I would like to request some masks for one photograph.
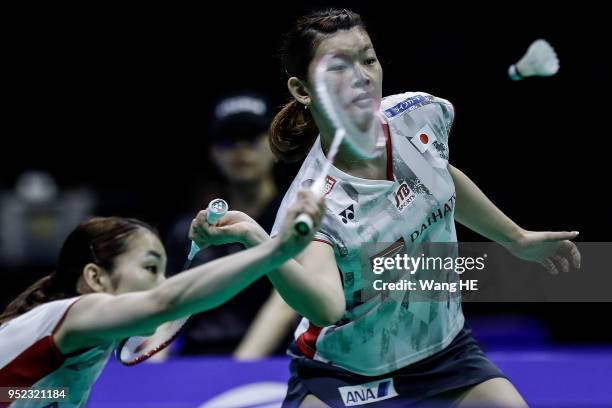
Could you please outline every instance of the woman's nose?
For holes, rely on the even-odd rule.
[[[368,76],[360,66],[359,64],[355,64],[354,68],[353,81],[353,87],[356,87],[355,88],[368,86],[370,84],[370,80]]]

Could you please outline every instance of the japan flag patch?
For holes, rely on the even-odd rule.
[[[421,154],[425,153],[436,139],[435,135],[433,131],[430,126],[426,124],[426,125],[419,130],[410,140],[411,142]]]

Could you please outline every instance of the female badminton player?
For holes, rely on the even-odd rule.
[[[448,163],[448,138],[453,119],[453,107],[448,101],[425,93],[409,92],[381,99],[382,129],[386,134],[386,152],[370,160],[360,160],[345,144],[341,145],[325,184],[326,208],[321,226],[313,241],[297,259],[304,271],[302,280],[276,271],[268,275],[284,300],[304,317],[288,352],[293,356],[289,386],[283,407],[329,405],[405,406],[410,403],[447,402],[460,405],[505,406],[526,406],[525,402],[513,385],[483,353],[464,321],[460,300],[410,302],[407,291],[398,296],[373,291],[372,282],[380,276],[372,273],[371,248],[380,243],[394,243],[395,249],[427,242],[456,242],[455,220],[490,239],[502,243],[517,257],[541,263],[553,272],[579,266],[579,253],[570,241],[578,232],[537,232],[524,230],[501,212],[465,174]],[[335,131],[313,85],[316,62],[332,52],[353,60],[362,78],[353,84],[357,104],[360,95],[366,93],[382,98],[382,69],[367,31],[359,15],[350,11],[333,9],[305,15],[285,36],[281,56],[288,79],[287,86],[293,98],[278,114],[272,123],[270,143],[280,160],[291,161],[306,157],[281,206],[272,236],[281,231],[281,222],[298,189],[315,181],[326,160]]]
[[[293,233],[293,221],[297,213],[306,212],[318,223],[322,213],[322,201],[306,190],[288,213],[286,227],[277,239],[269,240],[266,232],[249,217],[240,212],[230,211],[214,226],[207,225],[205,211],[200,212],[191,225],[190,236],[200,247],[237,241],[253,248],[202,265],[165,280],[166,256],[162,243],[152,228],[141,221],[115,217],[90,219],[77,227],[64,242],[55,272],[39,280],[14,300],[0,316],[0,387],[68,388],[68,406],[81,406],[86,403],[90,390],[118,341],[137,335],[150,335],[161,323],[213,308],[224,303],[267,272],[280,266],[304,248],[313,236],[300,237]],[[41,401],[16,400],[9,406],[36,406],[40,406]],[[264,238],[268,241],[255,247]]]

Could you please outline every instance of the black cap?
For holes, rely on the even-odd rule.
[[[254,93],[242,93],[223,98],[215,106],[210,127],[210,135],[213,142],[218,142],[245,139],[252,139],[260,135],[268,130],[270,125],[270,110],[266,99],[261,96]]]

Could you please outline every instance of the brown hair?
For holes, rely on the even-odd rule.
[[[288,77],[294,76],[306,80],[308,67],[317,47],[326,37],[335,33],[340,30],[348,30],[355,27],[362,27],[365,31],[365,25],[358,14],[349,10],[328,9],[326,10],[313,12],[299,18],[294,26],[284,37],[280,52],[281,63]],[[295,100],[291,99],[274,118],[271,124],[270,135],[270,146],[277,158],[284,162],[293,162],[298,161],[304,157],[310,149],[318,134],[318,130],[309,111]]]
[[[9,304],[0,316],[0,324],[10,320],[28,311],[41,304],[56,300],[78,296],[76,287],[84,267],[89,263],[94,263],[110,271],[114,269],[114,262],[117,257],[127,251],[127,241],[138,229],[145,229],[158,235],[154,228],[139,220],[116,217],[94,217],[82,223],[70,233],[64,242],[60,252],[56,271],[38,280]]]

